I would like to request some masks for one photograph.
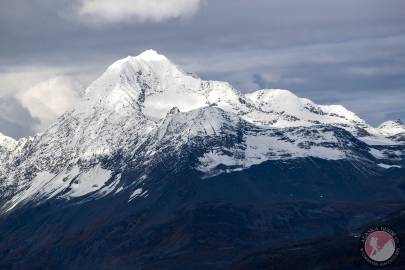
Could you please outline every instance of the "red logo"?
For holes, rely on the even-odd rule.
[[[368,230],[368,231],[363,234],[361,239],[362,243],[361,250],[363,257],[366,261],[375,266],[383,266],[387,265],[391,263],[395,260],[399,253],[399,240],[396,233],[392,230],[384,226],[378,226]]]

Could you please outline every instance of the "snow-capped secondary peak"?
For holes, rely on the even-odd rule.
[[[307,126],[321,123],[324,124],[331,124],[341,126],[349,129],[353,126],[352,132],[357,127],[365,129],[372,129],[369,125],[355,114],[340,105],[319,105],[306,98],[300,98],[288,90],[276,89],[265,89],[246,94],[245,97],[253,103],[258,110],[247,115],[252,123],[269,125],[275,127]]]
[[[391,136],[402,133],[405,133],[405,124],[399,119],[395,120],[392,120],[384,122],[377,128],[382,134],[387,136]]]
[[[340,105],[318,105],[308,99],[298,97],[289,90],[277,89],[266,89],[264,90],[260,90],[247,94],[246,97],[253,101],[258,106],[263,110],[268,111],[281,112],[289,114],[292,116],[299,117],[308,120],[314,120],[312,121],[321,120],[318,118],[325,118],[326,115],[333,116],[340,116],[340,118],[344,117],[349,120],[360,122],[365,122],[352,112]]]
[[[247,94],[246,93],[246,97],[250,99],[262,109],[265,110],[283,110],[289,112],[292,110],[297,111],[301,110],[305,105],[312,102],[307,99],[302,99],[297,96],[291,92],[287,90],[279,89],[266,89],[264,90],[260,90]]]

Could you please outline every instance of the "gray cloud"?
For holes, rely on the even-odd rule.
[[[0,123],[1,133],[14,138],[19,138],[29,136],[35,133],[33,126],[40,122],[39,120],[31,116],[31,115],[27,109],[25,109],[17,99],[10,97],[5,98],[0,98]]]
[[[85,19],[95,20],[95,22],[111,22],[109,23],[125,21],[146,21],[148,20],[157,22],[169,19],[184,17],[193,15],[197,10],[199,8],[200,0],[146,0],[113,0],[115,1],[107,0],[80,0],[81,6],[80,4],[79,14]]]
[[[346,0],[338,1],[310,0],[306,1],[296,0],[275,1],[263,0],[206,0],[193,17],[186,20],[169,19],[161,23],[149,20],[132,20],[124,19],[125,23],[113,21],[100,27],[83,24],[83,18],[77,14],[83,2],[66,0],[5,0],[0,11],[0,90],[10,92],[8,85],[18,88],[12,81],[2,81],[1,74],[42,70],[52,70],[59,74],[68,74],[87,84],[101,73],[103,69],[118,58],[136,54],[146,49],[153,48],[165,54],[184,69],[198,74],[207,79],[228,80],[243,92],[264,87],[289,89],[301,96],[306,97],[320,103],[341,103],[360,115],[374,125],[393,116],[405,118],[405,114],[398,103],[405,90],[405,21],[403,17],[405,2],[401,0],[382,1],[378,0]],[[371,95],[377,105],[370,107]]]

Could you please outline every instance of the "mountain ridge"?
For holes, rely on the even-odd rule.
[[[210,176],[245,169],[268,160],[286,160],[305,157],[315,157],[332,160],[345,159],[354,160],[358,159],[379,168],[390,169],[401,168],[404,154],[401,143],[380,134],[363,120],[340,105],[318,105],[307,99],[300,98],[287,90],[260,90],[247,94],[240,93],[227,82],[205,81],[186,74],[165,57],[150,49],[136,57],[128,57],[115,62],[94,82],[86,89],[84,97],[74,109],[64,114],[44,132],[34,137],[17,141],[14,149],[7,151],[0,156],[3,164],[0,168],[0,188],[4,191],[2,197],[6,202],[1,208],[10,210],[26,201],[56,196],[67,198],[97,193],[118,189],[121,173],[125,171],[128,162],[140,161],[136,168],[147,175],[149,164],[158,162],[167,153],[160,151],[161,156],[149,154],[170,147],[179,158],[184,148],[194,141],[205,140],[196,144],[199,148],[194,168]],[[115,167],[110,168],[104,163],[114,159],[118,154],[121,159]],[[92,174],[100,176],[98,181],[87,180]]]

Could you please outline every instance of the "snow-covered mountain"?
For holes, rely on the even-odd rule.
[[[247,94],[240,93],[227,82],[207,81],[188,75],[164,56],[150,50],[135,57],[127,57],[112,64],[102,75],[86,89],[84,96],[74,109],[64,114],[43,133],[16,141],[0,135],[0,186],[3,211],[8,211],[29,202],[41,202],[50,198],[70,199],[86,197],[98,198],[122,191],[147,180],[161,162],[170,156],[173,170],[180,168],[183,163],[208,177],[228,172],[240,171],[269,160],[290,160],[299,158],[312,157],[328,160],[349,160],[379,169],[403,167],[404,145],[387,137],[398,127],[390,124],[375,129],[353,113],[339,105],[318,105],[308,99],[300,98],[286,90],[261,90]],[[138,178],[132,183],[123,183],[120,178],[128,170],[137,171]]]
[[[400,119],[393,121],[387,121],[381,124],[377,129],[380,133],[386,136],[393,136],[401,133],[405,133],[405,125]]]
[[[163,56],[153,51],[146,51],[140,55],[117,61],[89,86],[75,107],[61,116],[43,133],[16,141],[0,134],[0,269],[67,269],[212,269],[217,270],[234,269],[233,263],[252,253],[273,248],[281,243],[336,235],[368,223],[397,209],[405,200],[405,140],[402,135],[383,132],[386,128],[375,129],[353,113],[338,105],[318,105],[308,99],[300,98],[286,90],[261,90],[247,94],[239,92],[226,82],[207,81],[188,75]]]

